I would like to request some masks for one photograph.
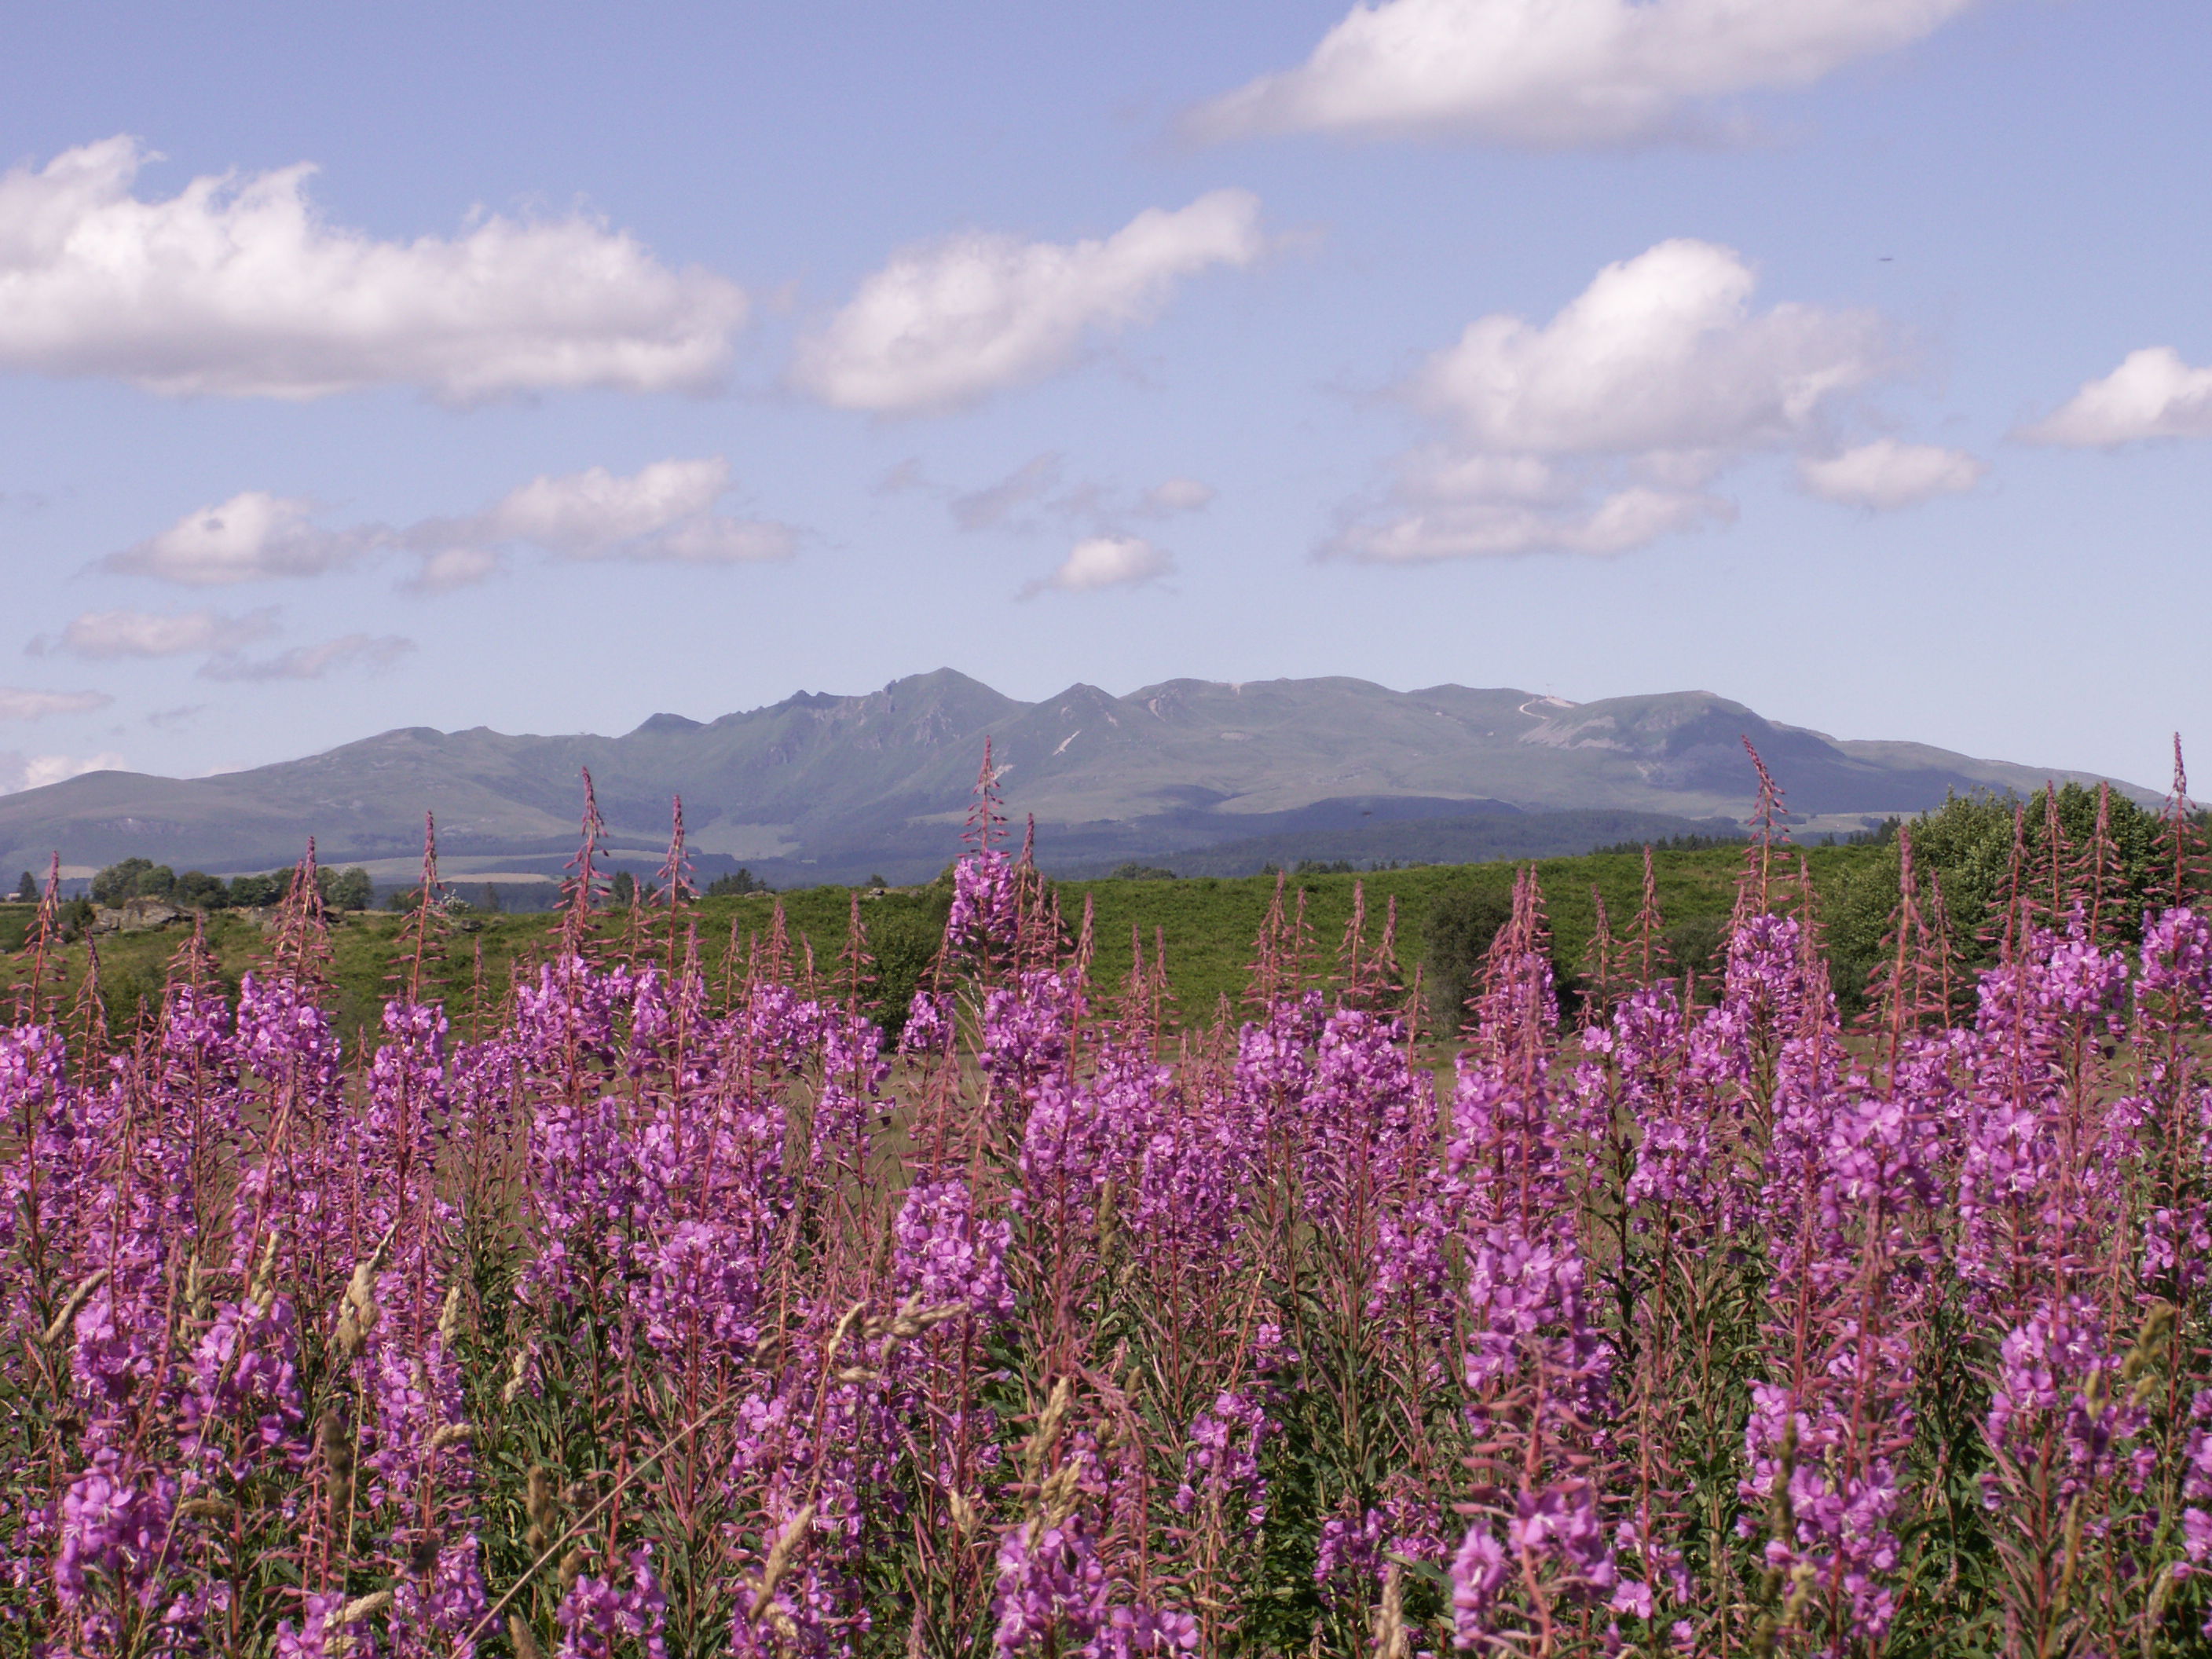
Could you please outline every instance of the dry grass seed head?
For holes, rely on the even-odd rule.
[[[1056,1448],[1059,1435],[1072,1401],[1072,1379],[1064,1376],[1055,1382],[1024,1451],[1024,1474],[1029,1483],[1036,1484]]]
[[[54,1318],[42,1334],[42,1342],[50,1348],[63,1341],[78,1313],[109,1277],[109,1270],[104,1267],[97,1270],[79,1283],[64,1300]]]
[[[457,1280],[449,1288],[444,1299],[437,1328],[438,1335],[448,1351],[452,1349],[460,1332],[463,1310],[462,1285]]]
[[[757,1620],[769,1608],[777,1586],[788,1571],[793,1560],[811,1530],[817,1507],[811,1503],[802,1508],[778,1537],[764,1564],[761,1577],[750,1607],[750,1617]]]

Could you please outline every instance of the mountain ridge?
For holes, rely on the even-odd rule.
[[[1053,696],[1026,703],[947,667],[853,696],[807,692],[708,720],[657,712],[620,736],[397,727],[296,759],[197,780],[106,770],[0,799],[0,868],[43,866],[50,847],[78,868],[132,854],[222,872],[289,862],[312,833],[326,860],[403,862],[419,852],[422,811],[435,812],[441,849],[461,867],[552,869],[574,845],[582,769],[590,769],[614,845],[637,858],[665,844],[672,794],[683,793],[691,843],[707,869],[746,864],[794,881],[933,872],[954,853],[987,736],[1012,815],[1036,817],[1048,860],[1071,866],[1310,833],[1387,849],[1392,823],[1568,812],[1609,814],[1660,835],[1744,819],[1755,783],[1741,742],[1755,743],[1802,820],[1834,830],[1938,805],[1948,791],[2027,791],[2046,780],[2094,781],[2094,775],[1978,759],[1907,740],[1849,740],[1765,719],[1744,704],[1704,691],[1657,693],[1581,702],[1512,689],[1437,685],[1404,693],[1349,677],[1235,682],[1168,679],[1119,696],[1080,681]]]

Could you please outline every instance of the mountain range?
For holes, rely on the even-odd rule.
[[[928,876],[954,855],[988,737],[1014,830],[1034,816],[1044,866],[1077,875],[1132,860],[1224,873],[1295,857],[1446,860],[1559,854],[1610,842],[1735,830],[1753,808],[1756,781],[1742,740],[1756,744],[1803,830],[1841,832],[1935,806],[1950,792],[2020,791],[2088,775],[1978,759],[1911,742],[1849,741],[1767,720],[1743,705],[1700,690],[1575,703],[1516,690],[1437,686],[1404,693],[1348,678],[1225,683],[1176,679],[1119,697],[1087,684],[1026,703],[945,669],[857,696],[807,694],[706,722],[661,713],[621,737],[399,728],[301,759],[194,780],[105,770],[0,799],[0,870],[44,867],[51,849],[78,872],[131,855],[226,874],[292,862],[312,834],[325,863],[362,863],[389,880],[411,869],[430,811],[448,874],[519,879],[554,874],[575,845],[583,770],[589,768],[617,864],[649,869],[665,847],[672,795],[683,794],[690,845],[703,876],[743,866],[778,885]]]

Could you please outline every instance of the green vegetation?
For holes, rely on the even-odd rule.
[[[1134,939],[1151,963],[1164,955],[1175,1017],[1195,1026],[1243,997],[1254,945],[1277,890],[1277,876],[1179,878],[1141,865],[1103,878],[1051,884],[1071,934],[1091,908],[1097,984],[1116,988],[1129,970]],[[1362,890],[1372,941],[1395,910],[1394,949],[1407,984],[1418,964],[1431,1029],[1448,1030],[1510,905],[1516,862],[1355,871],[1332,864],[1281,878],[1289,908],[1301,910],[1311,960],[1331,961]],[[727,973],[782,909],[795,951],[811,949],[820,975],[837,972],[856,890],[876,981],[867,1000],[893,1031],[934,957],[950,900],[950,880],[880,893],[833,885],[773,894],[742,871],[710,884],[691,914],[709,974]],[[1908,825],[1922,896],[1940,890],[1964,992],[1996,947],[1984,935],[2011,862],[2015,809],[2008,799],[1960,796]],[[1857,1012],[1900,894],[1901,838],[1892,831],[1844,843],[1776,849],[1775,878],[1796,881],[1801,861],[1816,894],[1839,1000],[1846,1015]],[[434,985],[460,1021],[495,1016],[516,963],[542,958],[560,924],[558,913],[501,914],[495,894],[483,906],[448,905],[446,948]],[[1641,848],[1534,862],[1551,926],[1554,972],[1568,1003],[1575,1001],[1602,905],[1616,937],[1630,930],[1642,899]],[[1707,988],[1717,987],[1745,844],[1654,849],[1656,889],[1669,957]],[[398,913],[365,912],[368,878],[353,870],[322,872],[333,926],[333,969],[343,1027],[374,1030],[411,901]],[[2113,906],[2129,933],[2160,876],[2157,815],[2113,796],[2107,830]],[[156,997],[180,928],[100,938],[102,993],[111,1022],[126,1022],[143,1000]],[[275,901],[285,877],[237,877],[228,885],[229,910],[205,904],[209,943],[231,985],[266,948],[260,925],[236,909]],[[2096,828],[2096,795],[2071,784],[2059,790],[2056,815],[2071,860],[2088,857]],[[102,872],[106,890],[182,891],[190,879],[137,859]],[[2039,793],[2020,814],[2025,868],[2044,867],[2047,805]],[[605,935],[665,927],[664,912],[612,905],[599,921]],[[33,911],[15,905],[0,913],[0,950],[20,951]],[[65,966],[72,988],[82,973],[84,946],[71,945]]]
[[[92,878],[88,895],[93,904],[108,908],[119,907],[133,898],[148,898],[185,908],[206,910],[267,906],[279,902],[290,885],[292,872],[242,875],[228,881],[195,869],[180,873],[143,857],[130,857],[99,870]],[[372,897],[372,883],[365,869],[354,866],[342,870],[321,869],[318,874],[325,907],[337,910],[366,909]],[[16,898],[36,901],[36,883],[26,872]]]
[[[1425,949],[1421,962],[1426,1011],[1432,1029],[1449,1030],[1460,1024],[1468,991],[1476,981],[1497,934],[1510,921],[1510,899],[1493,890],[1461,890],[1439,894],[1430,904],[1425,927]]]
[[[2057,872],[2061,891],[2067,868],[2083,868],[2098,853],[2098,795],[2076,783],[2060,787],[2054,803],[2040,790],[2016,816],[2011,801],[1984,795],[1959,798],[1904,826],[1886,825],[1866,843],[1875,856],[1861,859],[1832,895],[1825,914],[1831,962],[1839,995],[1850,1005],[1858,1000],[1875,964],[1901,892],[1901,828],[1908,828],[1923,902],[1941,902],[1963,984],[1971,984],[1972,972],[1994,962],[2001,939],[1992,936],[1992,913],[2002,915],[2018,827],[2022,868]],[[2135,938],[2143,908],[2167,872],[2159,869],[2161,825],[2159,815],[2115,794],[2108,798],[2103,853],[2118,929],[2124,938]],[[2061,855],[2056,862],[2049,856],[2054,815]]]
[[[1741,835],[1726,835],[1692,832],[1687,834],[1674,835],[1644,842],[1633,840],[1622,841],[1593,849],[1595,853],[1639,855],[1644,845],[1650,845],[1655,853],[1671,852],[1705,851],[1727,848],[1741,848],[1746,842]]]

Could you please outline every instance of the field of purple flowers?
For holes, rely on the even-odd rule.
[[[53,898],[1,1041],[0,1651],[58,1655],[2131,1655],[2204,1653],[2212,1595],[2212,1083],[2203,1060],[2212,957],[2194,824],[2178,776],[2160,901],[2122,903],[2106,836],[2021,835],[1978,980],[1903,848],[1903,895],[1864,1021],[1838,1021],[1809,886],[1771,831],[1751,846],[1721,983],[1686,987],[1666,958],[1656,902],[1595,945],[1577,1023],[1562,1026],[1533,876],[1471,994],[1454,1075],[1440,1085],[1383,917],[1318,949],[1291,895],[1267,919],[1244,1006],[1171,1025],[1156,950],[1119,985],[1092,982],[1091,929],[1004,841],[987,765],[940,957],[891,1054],[871,1018],[861,912],[842,961],[815,963],[775,929],[708,983],[690,930],[680,827],[652,908],[605,911],[590,811],[557,947],[465,1041],[421,994],[439,923],[421,910],[373,1053],[346,1052],[328,1018],[317,883],[299,880],[268,959],[229,1003],[188,945],[152,1022],[111,1035],[94,1000],[52,1006]]]

